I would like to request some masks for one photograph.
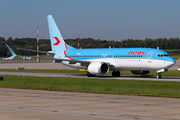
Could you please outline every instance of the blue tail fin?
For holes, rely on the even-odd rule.
[[[62,58],[64,58],[64,51],[68,49],[76,49],[66,44],[62,37],[60,32],[52,16],[53,15],[48,15],[47,17],[48,21],[49,31],[51,43],[52,52],[55,53],[55,57]]]
[[[5,43],[5,44],[8,48],[10,51],[12,55],[12,56],[7,58],[7,61],[9,59],[13,59],[16,55],[12,49]]]

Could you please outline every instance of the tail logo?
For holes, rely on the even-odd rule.
[[[56,41],[57,42],[52,45],[54,46],[59,45],[60,41],[61,42],[58,38],[59,37],[53,37]]]

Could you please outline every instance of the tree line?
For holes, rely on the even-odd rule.
[[[114,41],[114,47],[117,48],[138,47],[155,48],[159,47],[161,49],[180,49],[180,39],[178,38],[168,38],[170,39],[164,38],[159,38],[155,39],[147,38],[145,40],[141,40],[127,39],[119,41]],[[0,57],[10,56],[11,54],[10,52],[5,45],[6,42],[13,50],[16,54],[23,55],[36,55],[36,53],[34,52],[25,51],[16,49],[17,48],[21,48],[32,49],[36,50],[37,48],[37,39],[35,38],[18,38],[12,39],[10,36],[6,41],[4,37],[0,37]],[[80,48],[109,48],[109,47],[113,48],[113,40],[107,41],[109,40],[104,40],[88,38],[82,38],[80,39],[79,40]],[[51,50],[50,41],[49,39],[40,39],[39,42],[39,49],[42,51],[49,51]],[[74,39],[65,39],[65,42],[70,45],[76,48],[78,48],[78,38]]]

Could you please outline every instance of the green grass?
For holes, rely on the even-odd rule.
[[[170,52],[176,52],[180,51],[180,49],[162,49],[163,51]]]
[[[172,56],[170,57],[173,57],[176,61],[179,57],[180,59],[180,55],[179,52],[180,54],[180,49],[162,49],[167,52]]]
[[[172,59],[178,60],[179,57],[180,59],[180,54],[176,55],[172,55],[170,56],[174,58]]]
[[[66,78],[46,77],[42,77],[22,76],[10,76],[4,75],[4,81],[0,81],[0,87],[3,88],[8,88],[29,89],[40,89],[44,90],[61,91],[77,92],[92,93],[110,94],[129,95],[144,96],[148,96],[165,97],[180,98],[180,82],[174,82],[154,81],[147,81],[133,80],[135,81],[128,80],[100,79],[88,78],[90,79],[80,78]]]

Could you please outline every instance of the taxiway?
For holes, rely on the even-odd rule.
[[[47,73],[34,73],[18,72],[0,72],[0,75],[16,75],[29,76],[33,76],[48,77],[61,77],[76,78],[81,78],[88,79],[89,77],[88,78],[86,74],[63,74]],[[159,81],[176,81],[180,82],[180,77],[162,77],[161,79],[157,79],[156,77],[149,76],[145,77],[141,76],[128,76],[114,77],[106,75],[107,76],[97,76],[93,78],[102,79],[112,79],[127,80],[144,80]],[[90,78],[92,78],[91,76]]]

